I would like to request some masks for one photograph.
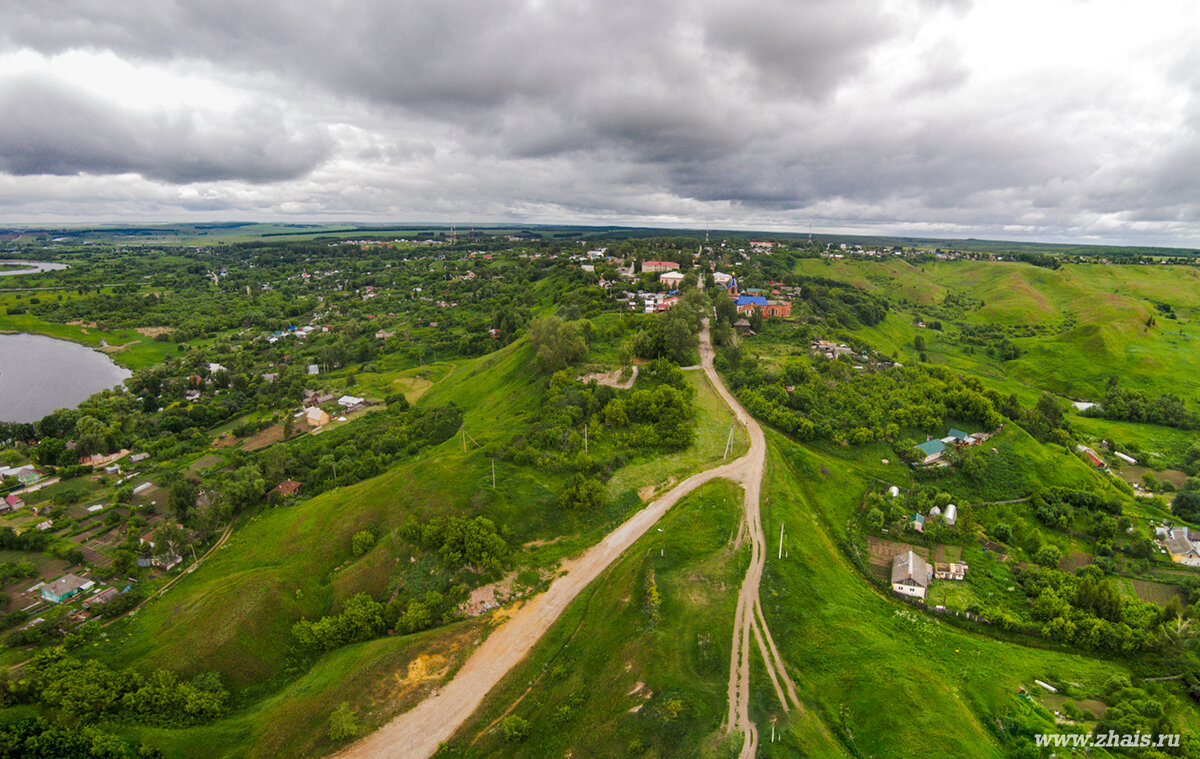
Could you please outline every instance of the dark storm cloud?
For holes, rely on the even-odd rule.
[[[149,178],[175,183],[236,179],[255,183],[276,181],[301,176],[323,159],[329,149],[328,140],[319,134],[293,135],[283,128],[283,115],[268,108],[257,108],[224,115],[161,111],[144,113],[92,96],[79,89],[45,77],[24,77],[0,82],[0,170],[19,175],[42,174],[70,175],[79,173],[102,174],[137,173]]]
[[[218,117],[204,108],[125,108],[118,93],[6,80],[0,100],[11,121],[0,123],[0,169],[10,174],[140,174],[160,184],[259,182],[253,194],[222,184],[201,197],[171,198],[146,190],[154,202],[189,210],[242,207],[257,212],[522,216],[545,214],[698,218],[712,209],[740,219],[803,219],[838,213],[842,218],[1070,230],[1116,219],[1171,223],[1200,217],[1188,173],[1200,150],[1194,113],[1185,113],[1180,131],[1154,130],[1154,119],[1170,119],[1148,95],[1140,103],[1136,77],[1115,85],[1104,51],[1024,70],[1020,64],[1050,48],[1022,48],[1037,26],[997,30],[1003,45],[979,56],[971,45],[990,41],[971,22],[988,10],[988,2],[837,0],[708,0],[529,2],[454,0],[439,2],[264,0],[258,2],[157,0],[24,2],[6,4],[0,52],[35,51],[47,60],[72,51],[110,52],[131,66],[207,76],[263,105]],[[1175,94],[1155,93],[1163,104],[1196,95],[1200,82],[1186,23],[1133,60]],[[1052,3],[1038,23],[1077,26],[1072,3]]]

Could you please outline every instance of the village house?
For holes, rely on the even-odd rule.
[[[1189,566],[1200,566],[1200,548],[1186,527],[1178,527],[1168,530],[1168,537],[1163,543],[1173,562],[1179,563]]]
[[[1093,449],[1087,446],[1081,444],[1077,444],[1077,450],[1082,453],[1094,467],[1101,469],[1105,468],[1105,463]]]
[[[932,576],[932,572],[926,560],[911,550],[894,556],[891,578],[892,591],[905,595],[922,599],[926,597],[927,592]]]
[[[273,488],[271,492],[277,493],[286,498],[298,494],[302,485],[300,482],[289,479],[283,481]]]
[[[750,322],[744,318],[740,318],[734,322],[733,326],[735,330],[742,334],[754,335],[755,333],[751,326]]]
[[[810,353],[813,355],[822,355],[827,358],[834,359],[843,355],[853,355],[853,350],[845,344],[840,344],[825,340],[817,340],[810,345]]]
[[[940,440],[930,440],[915,446],[923,456],[921,463],[926,464],[939,460],[945,450],[945,444]]]
[[[952,562],[946,563],[938,562],[934,564],[934,578],[942,580],[965,581],[968,569],[968,565],[964,563]]]
[[[660,273],[679,269],[679,264],[668,261],[644,261],[642,265],[642,271],[645,273]]]
[[[736,279],[733,275],[721,272],[714,272],[713,277],[714,285],[725,289],[732,298],[738,296],[738,287]]]
[[[915,513],[912,518],[912,526],[915,531],[919,532],[923,532],[926,519],[924,515],[920,513]]]
[[[89,589],[94,586],[94,582],[72,574],[67,574],[42,587],[41,596],[44,600],[57,604],[69,599]]]
[[[18,495],[10,494],[0,501],[0,511],[12,511],[25,507],[25,502]]]
[[[95,605],[105,603],[116,598],[121,593],[115,588],[109,587],[96,593],[82,602],[83,609],[89,609]]]
[[[328,413],[318,407],[311,407],[306,410],[305,415],[307,425],[311,427],[321,427],[329,423],[330,419]]]
[[[139,463],[149,458],[149,454],[144,452],[141,452],[132,454],[129,458],[130,463]]]
[[[349,395],[344,395],[337,400],[338,404],[342,406],[348,411],[353,411],[365,408],[367,404],[364,398],[357,397]]]

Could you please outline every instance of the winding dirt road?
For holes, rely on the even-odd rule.
[[[341,759],[426,759],[468,719],[487,695],[528,653],[573,600],[614,561],[655,524],[681,498],[709,480],[724,478],[743,484],[745,496],[745,520],[739,536],[749,535],[753,555],[739,594],[735,623],[729,687],[729,713],[724,730],[745,734],[741,759],[752,759],[758,742],[757,728],[749,718],[751,633],[755,638],[784,709],[800,704],[762,615],[758,592],[766,550],[759,514],[759,496],[767,451],[762,430],[727,390],[713,368],[713,352],[706,321],[700,336],[701,363],[711,382],[750,433],[750,450],[741,458],[691,476],[641,510],[578,558],[564,563],[563,572],[544,593],[530,600],[489,636],[440,691],[338,754]]]

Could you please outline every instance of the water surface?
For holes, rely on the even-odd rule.
[[[20,265],[19,269],[0,268],[0,276],[12,276],[68,269],[68,265],[59,263],[29,261],[0,259],[0,267],[6,267],[10,265]]]
[[[32,422],[59,408],[73,407],[96,392],[122,384],[132,373],[115,364],[104,354],[75,343],[37,335],[23,334],[0,334],[0,421]]]

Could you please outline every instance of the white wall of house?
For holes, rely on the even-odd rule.
[[[892,583],[893,590],[904,595],[924,599],[926,596],[926,589],[919,586],[905,584],[900,582]]]

